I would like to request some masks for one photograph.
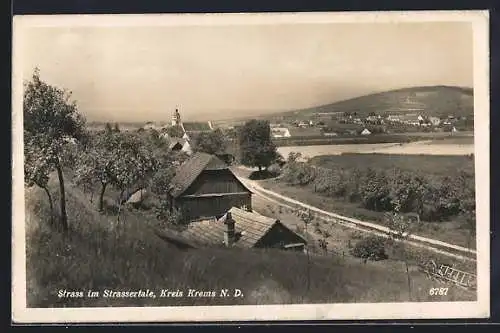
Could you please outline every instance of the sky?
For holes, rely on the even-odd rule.
[[[460,22],[402,22],[396,23],[320,23],[214,26],[111,26],[97,27],[68,26],[28,28],[23,36],[22,67],[24,79],[29,79],[35,67],[39,67],[41,78],[46,82],[71,90],[80,110],[89,121],[169,121],[176,106],[185,120],[213,120],[291,110],[326,104],[371,93],[412,86],[440,85],[473,86],[473,41],[471,24]]]

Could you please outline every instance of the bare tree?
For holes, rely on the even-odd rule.
[[[417,214],[416,219],[412,219],[407,215],[400,214],[397,209],[386,216],[387,225],[391,231],[388,234],[390,240],[395,248],[399,253],[404,262],[407,276],[409,300],[411,301],[412,297],[411,276],[409,270],[409,252],[405,243],[414,231],[418,230],[421,222]]]
[[[308,235],[308,225],[312,222],[314,218],[310,210],[308,208],[307,210],[301,211],[298,212],[298,215],[303,222],[304,224],[305,236],[307,239]],[[310,287],[310,261],[309,246],[306,246],[305,251],[306,251],[307,265],[306,267],[307,271],[306,291],[308,292]]]

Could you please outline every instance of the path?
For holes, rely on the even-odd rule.
[[[240,175],[238,178],[257,195],[263,199],[274,204],[281,206],[288,209],[297,210],[297,208],[308,209],[313,213],[316,218],[330,222],[337,223],[352,229],[388,238],[388,233],[395,233],[390,229],[381,225],[352,218],[326,211],[264,188],[255,181],[245,178]],[[410,245],[420,247],[437,253],[464,260],[472,261],[476,261],[477,252],[475,250],[433,239],[416,235],[410,235],[408,240],[404,242]]]

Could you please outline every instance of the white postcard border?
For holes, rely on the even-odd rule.
[[[13,201],[12,242],[13,275],[12,280],[12,321],[19,323],[154,322],[242,321],[312,320],[417,319],[488,318],[490,313],[489,214],[489,59],[488,11],[421,11],[416,12],[305,13],[247,14],[193,14],[71,15],[15,16],[13,27],[13,86],[12,139],[13,143],[12,184]],[[26,274],[24,188],[22,110],[22,31],[26,28],[48,26],[122,26],[242,24],[335,23],[390,22],[427,22],[431,21],[456,21],[471,22],[474,30],[474,93],[476,200],[478,285],[476,302],[440,302],[337,304],[279,305],[241,306],[163,307],[90,308],[26,308]]]

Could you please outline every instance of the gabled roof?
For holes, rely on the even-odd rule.
[[[182,124],[186,132],[195,132],[206,131],[210,131],[213,129],[209,126],[211,125],[207,122],[183,122]]]
[[[322,132],[321,129],[317,128],[289,128],[289,132],[292,137],[305,137],[318,136],[322,136]]]
[[[233,246],[241,248],[249,248],[254,247],[259,240],[272,228],[277,224],[282,225],[280,221],[276,219],[264,216],[254,212],[249,212],[233,206],[229,211],[235,223],[236,240]],[[208,245],[222,246],[224,241],[224,232],[226,229],[224,222],[227,216],[227,213],[218,220],[210,220],[195,222],[191,223],[186,230],[182,232],[182,237],[196,243],[200,243]]]
[[[235,230],[237,234],[240,234],[240,238],[236,241],[235,246],[238,247],[253,247],[276,223],[280,223],[280,221],[276,219],[258,214],[254,212],[250,212],[234,207],[228,211],[235,222]],[[227,213],[219,219],[221,225],[225,227],[224,221],[227,219]]]
[[[197,152],[179,167],[173,179],[172,178],[170,193],[173,197],[179,197],[195,180],[199,176],[203,170],[215,170],[228,169],[228,165],[217,157],[216,156],[200,152]]]
[[[178,149],[182,149],[182,148],[186,140],[185,139],[177,138],[169,138],[169,149],[173,149],[175,146],[180,145],[180,148]]]

